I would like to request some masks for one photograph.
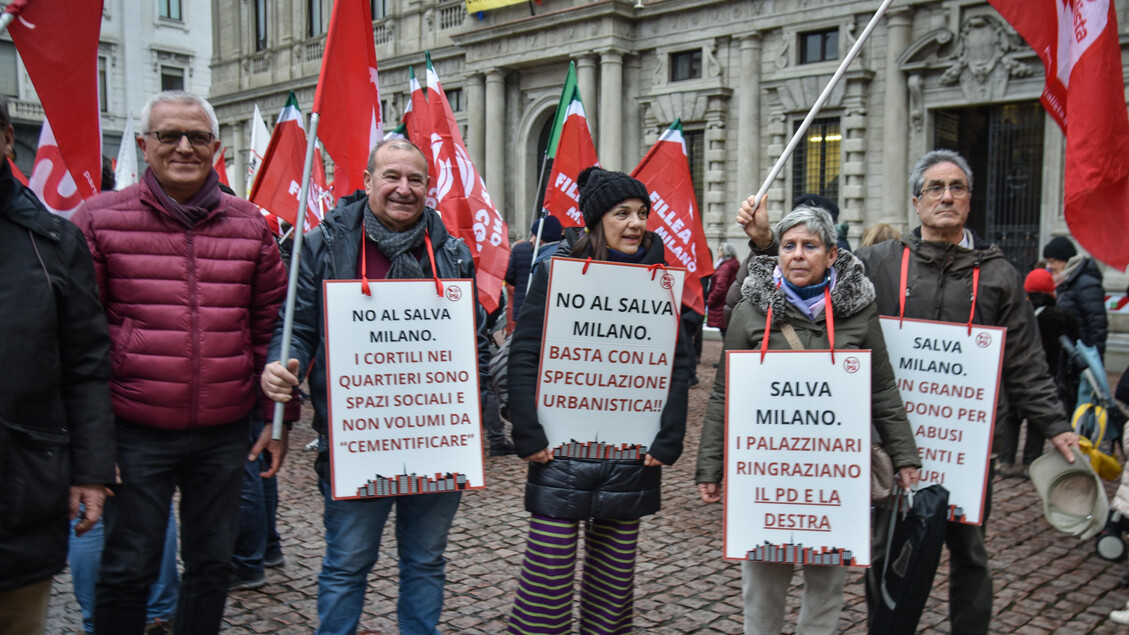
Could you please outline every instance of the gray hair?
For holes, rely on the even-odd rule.
[[[957,152],[945,149],[938,149],[927,153],[919,159],[910,175],[909,183],[913,197],[920,198],[924,185],[924,172],[935,165],[945,162],[952,163],[964,172],[968,182],[969,190],[973,185],[973,173],[967,161]]]
[[[807,231],[819,236],[825,247],[829,250],[836,246],[836,240],[837,232],[833,221],[829,213],[824,208],[805,205],[799,205],[781,219],[776,225],[773,230],[774,237],[778,243],[782,242],[782,236],[791,229],[799,225],[804,225]]]
[[[424,172],[427,177],[427,159],[422,150],[410,141],[402,138],[383,139],[375,145],[370,153],[366,168],[371,175],[375,170],[376,164],[376,156],[381,149],[386,147],[408,151],[413,151],[419,153],[424,159]]]
[[[176,104],[191,104],[200,107],[205,113],[209,121],[211,128],[210,132],[217,138],[219,137],[219,125],[213,106],[205,99],[197,95],[178,90],[171,90],[158,93],[149,99],[142,109],[140,116],[140,129],[142,134],[153,132],[150,128],[151,111],[154,105],[159,103]]]
[[[728,242],[722,242],[719,246],[719,253],[721,257],[727,259],[736,257],[736,252],[733,246]]]

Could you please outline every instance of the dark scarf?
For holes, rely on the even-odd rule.
[[[154,195],[157,202],[167,213],[190,229],[204,219],[219,206],[221,199],[221,192],[218,186],[219,178],[216,171],[212,170],[199,190],[186,203],[179,203],[167,195],[157,179],[151,168],[147,168],[143,176],[144,183]]]
[[[376,218],[366,202],[363,218],[365,235],[391,263],[386,279],[414,279],[426,277],[418,260],[411,252],[419,248],[424,242],[426,210],[412,227],[400,232],[390,230]]]
[[[15,177],[6,157],[0,157],[0,203],[6,205],[17,191],[19,184]]]
[[[646,250],[641,246],[635,253],[630,255],[608,247],[608,261],[622,263],[641,263],[646,256]]]

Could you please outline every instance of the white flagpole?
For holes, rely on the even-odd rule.
[[[879,8],[848,53],[805,118],[778,160],[771,170],[755,196],[753,207],[754,211],[763,200],[768,190],[799,143],[804,137],[811,123],[818,114],[833,90],[849,66],[857,56],[863,45],[894,0],[884,0]]]
[[[287,292],[285,304],[284,322],[279,363],[286,369],[290,354],[290,347],[292,334],[296,293],[304,231],[294,231]],[[307,132],[307,147],[299,196],[299,203],[293,227],[297,227],[297,222],[305,223],[308,206],[308,195],[312,169],[318,124],[320,120],[320,114],[316,112],[310,114],[309,128]],[[285,404],[277,401],[274,408],[272,438],[276,440],[281,440]]]

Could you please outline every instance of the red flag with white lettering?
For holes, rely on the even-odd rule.
[[[370,0],[335,0],[312,109],[320,115],[317,135],[335,164],[334,193],[343,197],[363,186],[363,176],[371,149],[383,138],[376,55],[373,33]]]
[[[687,268],[687,279],[683,287],[682,303],[700,314],[706,313],[701,278],[712,275],[714,271],[697,203],[680,120],[676,120],[662,135],[643,158],[631,175],[641,181],[650,193],[651,210],[648,218],[647,229],[656,233],[664,241],[667,264]]]
[[[31,174],[28,180],[28,187],[33,191],[48,210],[65,218],[69,219],[81,204],[83,200],[73,178],[68,171],[48,120],[43,122],[35,160]]]
[[[226,149],[222,148],[220,152],[216,157],[213,167],[216,171],[218,175],[220,183],[230,188],[230,184],[227,171],[225,156]]]
[[[35,89],[47,120],[52,122],[57,146],[77,186],[76,193],[83,198],[99,193],[101,180],[101,123],[97,83],[98,44],[103,10],[103,0],[36,0],[11,2],[4,10],[17,16],[7,28]]]
[[[579,195],[576,180],[580,172],[589,167],[599,165],[598,159],[576,80],[574,64],[571,62],[558,108],[546,155],[553,163],[546,186],[543,209],[559,219],[564,227],[585,226],[584,220],[579,208]]]
[[[509,258],[508,227],[495,207],[483,181],[469,157],[457,123],[428,54],[427,59],[427,83],[431,149],[435,172],[431,173],[429,187],[434,187],[437,207],[447,229],[453,235],[464,239],[469,246],[475,262],[479,301],[489,314],[497,309]]]
[[[1065,218],[1074,237],[1093,256],[1122,271],[1129,265],[1129,209],[1129,115],[1126,110],[1119,38],[1114,3],[1108,0],[988,0],[1034,49],[1046,66],[1046,82],[1041,102],[1066,133],[1065,200]]]
[[[279,116],[248,200],[293,225],[296,217],[307,143],[303,120],[292,91]],[[318,174],[317,165],[320,155],[315,155],[314,170],[311,174],[306,215],[306,232],[317,226],[320,221],[317,211],[328,194],[325,182],[324,168]]]

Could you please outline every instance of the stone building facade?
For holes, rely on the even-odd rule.
[[[208,94],[211,82],[210,62],[212,9],[209,3],[183,0],[104,0],[98,55],[98,80],[102,120],[103,154],[116,158],[127,118],[133,116],[136,130],[139,114],[146,100],[157,91],[176,88],[203,95]],[[5,31],[0,37],[0,91],[9,96],[11,114],[16,132],[16,163],[27,175],[31,172],[44,115],[37,95],[9,35]],[[144,165],[139,153],[139,165]]]
[[[743,245],[743,235],[732,221],[741,201],[755,192],[880,3],[874,0],[540,0],[469,16],[461,0],[370,0],[386,123],[397,124],[408,101],[408,67],[423,77],[423,51],[428,48],[464,131],[468,149],[511,228],[511,238],[523,238],[537,204],[538,175],[547,136],[569,61],[576,62],[579,85],[603,166],[629,171],[675,117],[683,120],[705,230],[712,246],[722,239]],[[1062,214],[1064,137],[1038,104],[1045,74],[1036,55],[985,1],[975,0],[898,0],[872,34],[768,193],[771,212],[779,217],[799,193],[817,191],[838,201],[853,245],[872,223],[888,222],[903,230],[916,224],[906,178],[914,159],[932,147],[951,147],[968,156],[975,174],[972,228],[1000,245],[1022,271],[1028,271],[1051,236],[1068,233]],[[219,115],[224,145],[233,148],[234,173],[242,173],[254,104],[268,117],[278,112],[290,89],[306,111],[311,106],[333,0],[212,0],[214,20],[211,97]],[[1115,0],[1124,47],[1129,39],[1129,0]],[[1121,290],[1129,277],[1107,271],[1107,289]]]

